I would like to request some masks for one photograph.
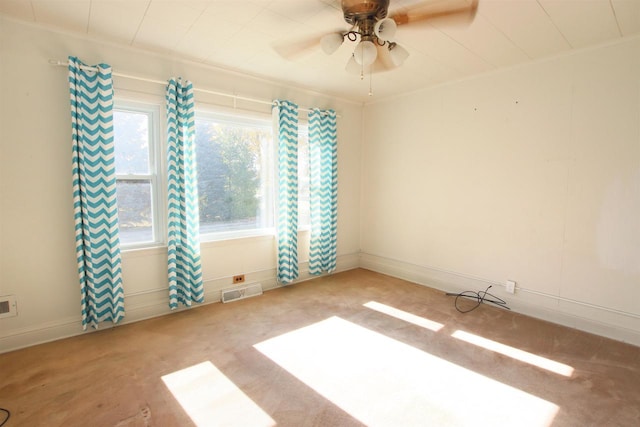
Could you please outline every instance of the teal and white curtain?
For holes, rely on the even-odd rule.
[[[112,73],[109,65],[86,66],[75,57],[69,57],[68,75],[72,125],[72,163],[76,256],[81,292],[81,303],[82,325],[85,330],[89,324],[96,328],[99,322],[108,321],[116,323],[125,316],[122,280],[117,205],[113,129],[113,96]]]
[[[292,283],[299,275],[297,244],[298,222],[298,106],[291,102],[283,100],[277,101],[273,111],[278,143],[278,201],[277,224],[277,250],[278,254],[277,273],[277,280],[283,284]]]
[[[199,212],[195,144],[194,103],[193,88],[190,82],[172,78],[166,89],[166,98],[168,145],[168,257],[169,305],[171,309],[177,308],[179,303],[190,307],[193,302],[200,303],[204,301],[199,234]]]
[[[309,270],[310,274],[317,275],[334,271],[336,267],[337,227],[337,198],[338,190],[336,113],[332,110],[325,110],[313,109],[309,114],[310,181],[311,234],[310,239]]]

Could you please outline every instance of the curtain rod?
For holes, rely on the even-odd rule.
[[[234,102],[234,108],[236,108],[236,101],[238,100],[273,106],[277,105],[277,101],[272,101],[261,99],[247,97],[221,92],[203,89],[194,87],[193,90],[198,92],[225,97],[232,98]],[[112,71],[112,75],[124,78],[129,79],[153,83],[158,84],[165,85],[169,82],[135,75]],[[53,59],[49,59],[49,64],[56,66],[63,66],[68,67],[69,63],[66,61],[62,61]],[[80,68],[89,71],[99,71],[96,67],[81,65]],[[298,111],[310,112],[314,110],[307,108],[299,107]],[[341,117],[340,115],[336,115],[337,119]]]

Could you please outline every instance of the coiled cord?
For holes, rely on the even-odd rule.
[[[466,291],[459,293],[447,293],[446,296],[456,296],[454,303],[456,310],[462,313],[466,313],[476,309],[480,304],[485,303],[491,303],[500,307],[510,310],[505,301],[498,297],[492,294],[488,293],[488,291],[493,285],[489,285],[485,291],[480,291],[476,292],[472,291]],[[464,298],[474,300],[478,303],[471,308],[463,310],[459,306],[459,298]],[[491,298],[487,298],[488,295]]]

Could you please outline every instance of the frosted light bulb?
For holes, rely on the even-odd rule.
[[[328,55],[332,54],[340,47],[343,42],[343,38],[342,34],[338,33],[330,33],[322,37],[320,41],[322,50]]]
[[[361,65],[367,66],[372,64],[376,60],[377,56],[377,51],[376,47],[373,42],[366,40],[360,42],[357,46],[354,51],[354,57],[357,63]]]

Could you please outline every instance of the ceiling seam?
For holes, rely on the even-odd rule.
[[[447,33],[443,31],[439,28],[431,24],[427,24],[430,26],[460,46],[464,49],[484,62],[488,65],[493,69],[499,68],[497,66],[483,57],[479,53],[475,52],[459,41]]]
[[[534,59],[522,48],[503,31],[497,26],[489,19],[483,14],[478,14],[482,16],[484,16],[483,17],[489,25],[493,27],[494,29],[505,37],[505,39],[512,43],[513,46],[515,47],[530,60]]]
[[[86,25],[85,32],[87,34],[89,34],[89,30],[90,26],[91,18],[92,5],[94,0],[91,0],[89,3],[89,8]]]
[[[427,59],[440,66],[444,69],[449,69],[454,71],[457,73],[464,73],[464,70],[456,66],[446,63],[442,61],[438,58],[427,51],[420,48],[416,48],[415,44],[411,43],[407,43],[403,42],[402,44],[414,50],[416,54],[422,55]]]
[[[558,32],[567,43],[569,45],[570,49],[574,49],[574,47],[564,34],[559,28],[551,17],[551,16],[540,2],[540,0],[536,0],[536,1],[542,10],[549,19],[549,20],[556,29]]]
[[[206,5],[200,12],[200,13],[197,18],[193,20],[193,21],[187,29],[181,36],[179,41],[177,41],[175,47],[179,46],[181,42],[185,39],[187,35],[195,25],[197,21],[199,21],[202,16],[204,15],[206,10],[208,9],[209,5]]]
[[[616,13],[615,8],[612,2],[612,0],[609,0],[609,4],[618,30],[620,37],[623,37],[623,33]]]
[[[151,4],[152,0],[148,0],[147,6],[143,15],[141,18],[137,28],[129,44],[131,46],[133,46],[141,27],[146,17]]]

